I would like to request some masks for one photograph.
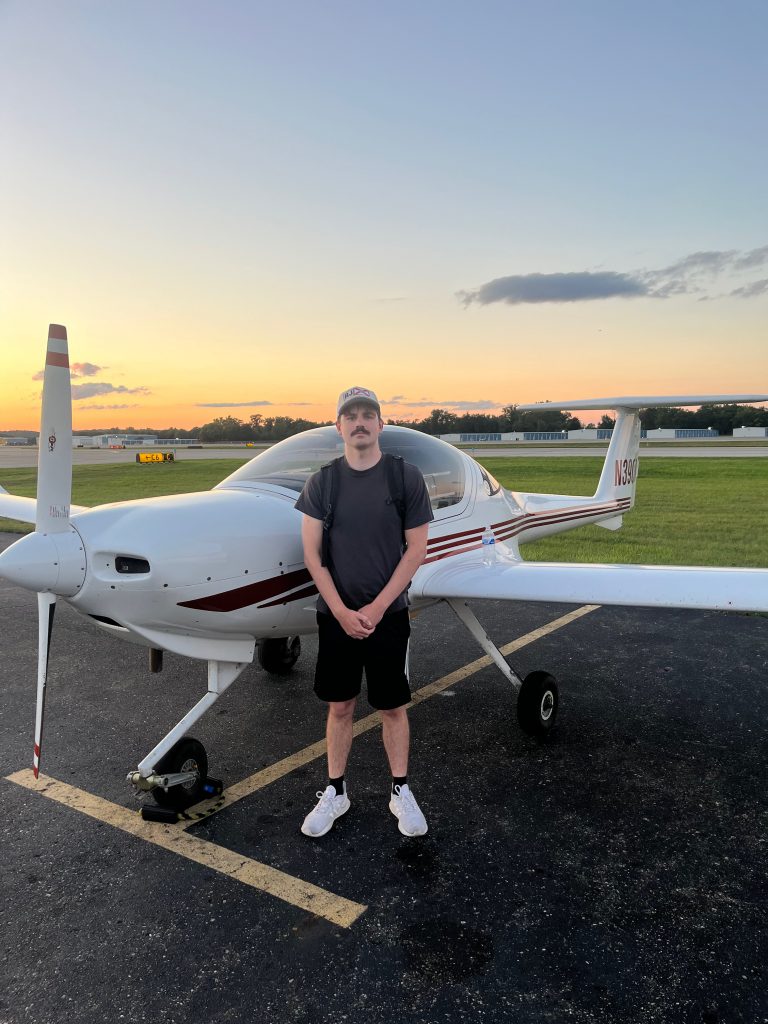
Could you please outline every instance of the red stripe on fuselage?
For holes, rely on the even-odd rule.
[[[528,530],[582,518],[586,519],[613,511],[617,513],[628,509],[630,505],[629,499],[620,499],[615,502],[584,508],[573,508],[549,512],[528,513],[516,520],[507,520],[511,525],[500,524],[492,527],[497,541],[505,541]],[[429,554],[433,557],[427,557],[423,564],[427,564],[451,556],[464,553],[482,546],[477,540],[479,531],[466,531],[462,534],[451,535],[455,538],[475,533],[475,538],[457,542],[453,540],[450,545],[451,550],[441,550],[445,545],[437,545],[429,549]],[[447,538],[440,538],[443,542]]]
[[[494,533],[505,530],[513,524],[517,526],[532,520],[547,520],[553,515],[561,515],[565,513],[575,517],[597,514],[610,511],[616,505],[614,501],[589,507],[579,506],[570,506],[551,511],[543,510],[535,512],[530,512],[495,523],[490,524]],[[431,553],[444,547],[449,543],[455,543],[461,538],[468,538],[479,537],[486,527],[479,527],[474,529],[467,530],[435,537],[428,541],[428,551]]]
[[[183,602],[179,602],[179,606],[193,609],[216,612],[225,612],[237,610],[287,592],[311,581],[311,576],[305,568],[242,587],[206,597]]]
[[[68,355],[65,353],[58,353],[48,349],[46,357],[46,365],[53,365],[68,368],[69,364]]]
[[[315,585],[313,584],[301,590],[260,605],[259,608],[267,608],[283,604],[291,603],[297,600],[316,595],[318,591]]]
[[[318,592],[307,569],[302,569],[207,597],[179,603],[180,607],[216,612],[236,611],[251,605],[268,608],[313,596]],[[572,507],[555,511],[530,513],[492,525],[497,540],[503,541],[530,529],[580,518],[587,518],[613,511],[620,512],[629,507],[630,499],[620,499],[614,502],[588,507]],[[484,526],[438,537],[429,542],[428,555],[423,564],[464,553],[482,546],[480,539]],[[296,591],[303,583],[308,585]]]

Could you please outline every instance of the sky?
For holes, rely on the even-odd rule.
[[[357,384],[377,391],[386,417],[421,418],[433,408],[493,411],[512,403],[624,394],[768,393],[768,207],[765,189],[768,6],[761,0],[618,3],[613,0],[315,2],[0,0],[0,429],[36,429],[48,323],[66,325],[73,366],[74,428],[202,425],[218,416],[282,415],[332,420],[338,392]]]

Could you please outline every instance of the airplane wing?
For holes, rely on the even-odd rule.
[[[475,560],[433,568],[425,566],[418,573],[411,591],[413,597],[438,598],[497,599],[614,605],[747,611],[768,611],[768,569],[530,562],[499,562],[489,566]]]
[[[37,502],[35,498],[25,497],[10,494],[0,486],[0,518],[8,518],[31,524],[36,524],[36,516]],[[86,511],[87,507],[72,505],[69,513],[73,515],[79,512]]]

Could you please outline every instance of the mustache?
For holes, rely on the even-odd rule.
[[[353,432],[352,436],[356,436],[359,434],[363,434],[368,435],[369,433],[366,429],[361,427],[362,428],[356,428]]]

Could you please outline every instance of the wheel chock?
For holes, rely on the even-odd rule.
[[[224,785],[222,780],[207,777],[202,787],[207,797],[218,796],[223,792]]]
[[[171,809],[157,806],[146,805],[141,808],[141,816],[143,820],[162,823],[175,824],[180,820],[179,812]]]

